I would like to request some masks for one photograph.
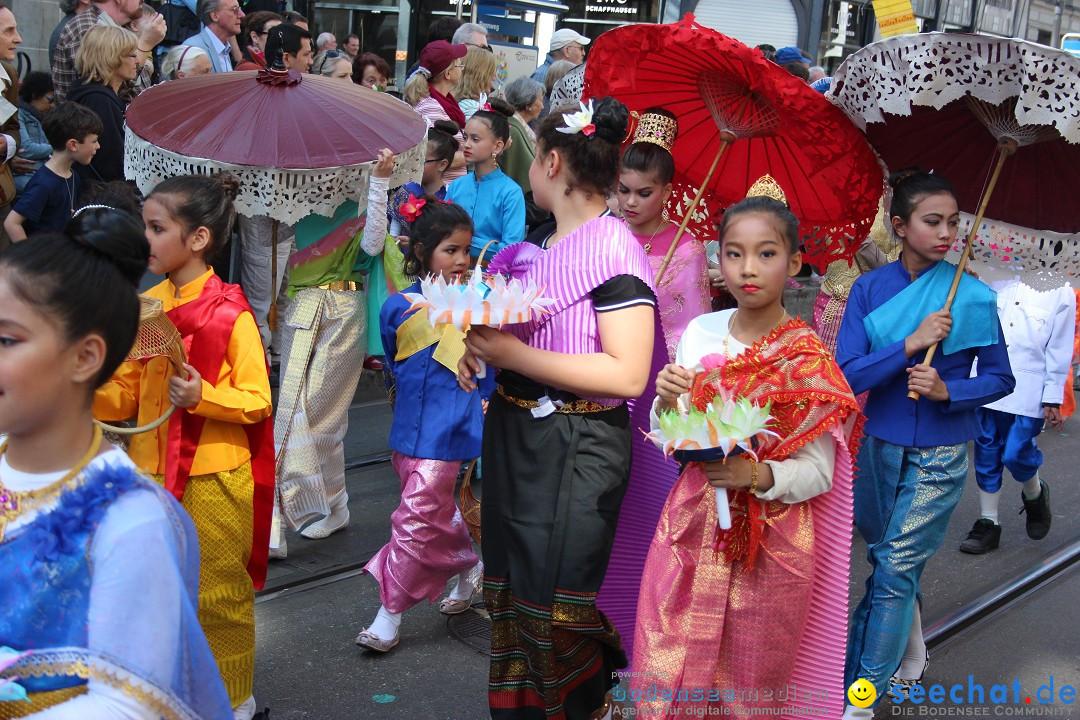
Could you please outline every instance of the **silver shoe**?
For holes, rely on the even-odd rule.
[[[356,645],[369,650],[380,653],[385,653],[391,650],[399,643],[399,633],[391,640],[385,640],[373,634],[369,630],[365,629],[359,633],[355,641]]]
[[[439,610],[442,614],[451,615],[461,614],[467,610],[472,606],[473,599],[482,588],[484,567],[481,561],[471,569],[466,577],[466,581],[472,586],[472,592],[467,599],[455,599],[449,596],[442,599],[439,604]]]

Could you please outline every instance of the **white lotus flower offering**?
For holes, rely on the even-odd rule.
[[[687,410],[675,409],[660,412],[658,416],[658,428],[645,436],[663,450],[666,456],[675,456],[677,460],[689,462],[704,462],[726,459],[733,454],[749,453],[756,461],[755,442],[764,442],[769,436],[778,437],[769,427],[773,420],[770,414],[771,402],[762,407],[745,398],[734,398],[721,390],[703,411],[693,407]],[[725,530],[732,527],[727,492],[718,488],[715,493],[719,526]]]
[[[450,324],[465,332],[471,325],[483,325],[500,328],[504,325],[527,322],[545,313],[554,300],[542,296],[544,288],[536,286],[532,281],[526,284],[517,279],[510,279],[498,274],[484,274],[478,263],[465,282],[454,281],[448,282],[442,277],[429,276],[421,281],[421,293],[406,293],[405,297],[412,302],[411,309],[427,308],[431,325]],[[483,378],[486,374],[486,368],[481,360],[481,370],[477,376]]]

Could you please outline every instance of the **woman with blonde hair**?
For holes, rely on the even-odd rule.
[[[345,80],[351,84],[352,62],[344,51],[334,50],[326,50],[315,56],[310,72],[334,79]]]
[[[77,165],[76,169],[82,176],[82,182],[123,180],[124,134],[124,105],[118,93],[122,83],[134,80],[139,72],[137,36],[129,30],[115,26],[97,25],[85,34],[75,59],[75,66],[79,76],[72,84],[67,93],[67,100],[78,103],[94,111],[102,119],[103,129],[99,138],[100,148],[89,165]]]
[[[489,50],[474,46],[470,46],[464,60],[464,67],[460,79],[454,88],[453,92],[464,115],[466,122],[481,106],[480,98],[491,93],[495,79],[497,67],[497,61],[493,53]]]

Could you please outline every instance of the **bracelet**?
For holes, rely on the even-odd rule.
[[[140,47],[137,46],[137,50],[140,52],[146,53],[148,54],[152,52],[152,48],[151,50],[145,50]]]
[[[759,470],[757,460],[750,459],[749,461],[751,465],[751,482],[748,491],[751,495],[756,495],[757,486],[759,478]]]

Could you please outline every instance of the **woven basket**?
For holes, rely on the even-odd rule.
[[[481,525],[480,502],[472,492],[471,483],[477,464],[477,460],[473,459],[468,466],[458,495],[459,506],[471,536],[479,547],[481,544]]]

